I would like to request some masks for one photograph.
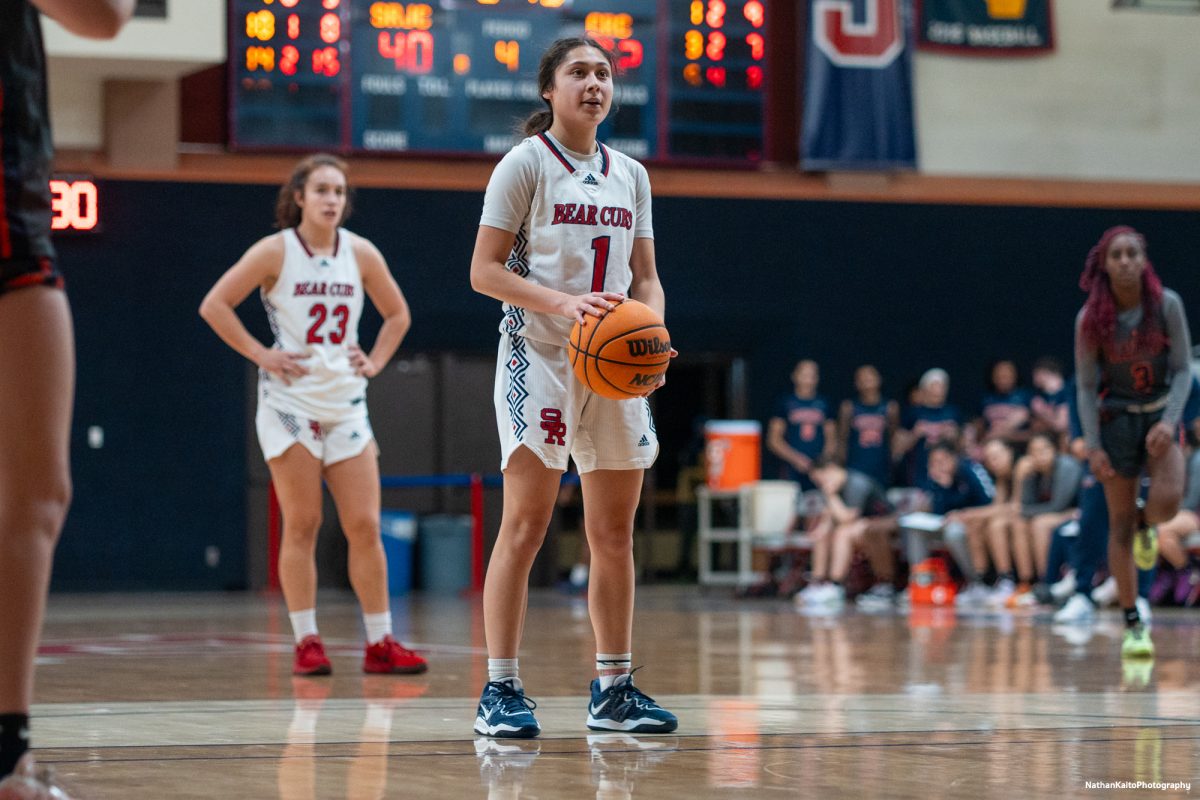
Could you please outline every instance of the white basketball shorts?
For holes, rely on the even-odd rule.
[[[375,441],[367,415],[335,423],[323,423],[305,418],[300,415],[272,408],[260,402],[256,414],[256,429],[264,458],[269,461],[281,455],[293,445],[298,443],[302,445],[319,461],[326,466],[358,456]]]
[[[501,469],[506,468],[510,456],[521,445],[527,446],[549,469],[566,470],[570,455],[581,474],[601,469],[644,469],[653,465],[660,449],[648,401],[644,398],[613,400],[596,395],[575,378],[569,363],[567,348],[514,335],[501,336],[498,354],[494,399],[502,452]]]

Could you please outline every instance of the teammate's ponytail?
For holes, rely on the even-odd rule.
[[[615,70],[615,59],[614,54],[589,36],[561,38],[553,42],[544,53],[539,63],[537,78],[538,92],[547,108],[536,111],[522,122],[521,131],[524,136],[534,136],[549,130],[553,122],[553,110],[549,99],[543,95],[555,88],[555,73],[572,49],[579,47],[591,47],[600,51],[608,62],[610,67]]]
[[[348,166],[344,160],[323,152],[306,157],[297,164],[287,182],[281,186],[277,199],[275,213],[275,226],[280,229],[296,227],[302,219],[301,209],[295,200],[297,193],[302,194],[310,174],[316,169],[323,166],[330,166],[338,170],[349,180]],[[339,225],[350,216],[352,201],[352,193],[348,184],[346,203]]]
[[[1135,237],[1145,255],[1146,249],[1145,237],[1133,228],[1121,225],[1106,230],[1097,243],[1089,252],[1079,282],[1080,288],[1088,294],[1082,326],[1082,332],[1086,342],[1099,350],[1113,343],[1117,320],[1116,304],[1105,264],[1111,244],[1118,236],[1127,234]],[[1163,294],[1163,284],[1147,256],[1141,278],[1143,316],[1138,335],[1152,350],[1167,345],[1167,338],[1159,318]]]

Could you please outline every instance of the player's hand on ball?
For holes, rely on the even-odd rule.
[[[361,348],[356,342],[348,346],[349,358],[350,364],[354,369],[357,375],[368,378],[372,378],[379,373],[380,369]]]
[[[276,349],[266,349],[255,362],[259,367],[283,381],[285,385],[290,385],[292,379],[299,378],[309,374],[309,370],[301,362],[308,357],[306,354],[289,352]]]
[[[615,305],[625,300],[625,296],[621,294],[612,292],[593,292],[578,296],[565,296],[562,308],[562,316],[571,318],[582,325],[586,325],[586,316],[601,318],[608,312],[614,309]]]
[[[1172,442],[1173,436],[1172,427],[1164,422],[1160,421],[1153,425],[1147,435],[1145,441],[1148,455],[1157,458],[1166,452]]]
[[[666,373],[664,372],[661,376],[657,384],[644,394],[647,398],[666,384]],[[678,351],[672,347],[670,351],[670,358],[674,358],[679,355]]]

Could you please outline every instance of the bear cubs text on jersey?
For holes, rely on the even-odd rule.
[[[633,228],[633,213],[628,209],[620,207],[608,206],[601,208],[593,205],[570,203],[555,203],[554,208],[554,213],[551,225],[566,224],[617,227],[628,230]]]

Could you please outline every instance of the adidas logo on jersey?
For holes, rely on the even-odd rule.
[[[588,173],[583,179],[583,184],[590,186],[599,186],[599,182],[592,173]]]
[[[647,436],[643,434],[638,444],[639,447],[649,446],[650,442]]]

